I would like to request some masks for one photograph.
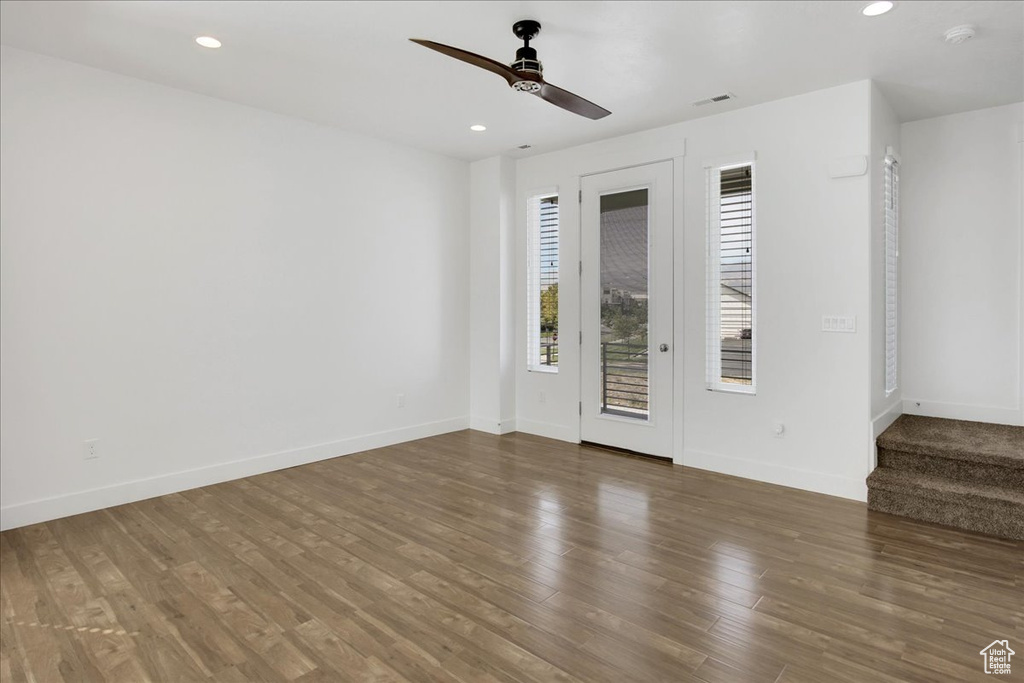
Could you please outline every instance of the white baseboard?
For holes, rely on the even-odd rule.
[[[578,425],[570,427],[537,421],[521,419],[520,417],[517,421],[517,430],[521,432],[568,442],[573,443],[579,443],[580,441]]]
[[[903,398],[903,412],[909,414],[934,417],[1020,426],[1024,424],[1024,416],[1019,408],[1009,408],[948,403],[909,398]]]
[[[864,502],[867,498],[867,488],[864,478],[850,479],[822,473],[804,470],[751,460],[692,450],[684,450],[682,465],[730,475]]]
[[[162,475],[0,508],[0,530],[10,529],[223,482],[414,440],[468,428],[468,418],[462,417],[360,436],[322,444]]]
[[[498,420],[476,416],[469,417],[469,428],[475,430],[497,435],[507,434],[516,431],[516,422],[515,418],[507,418]]]

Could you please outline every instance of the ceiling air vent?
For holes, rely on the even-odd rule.
[[[693,106],[702,106],[714,103],[717,103],[737,98],[731,91],[726,93],[720,94],[693,102]]]

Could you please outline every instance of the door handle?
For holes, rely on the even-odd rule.
[[[667,352],[669,349],[669,345],[665,343],[662,343],[659,348],[661,352]]]

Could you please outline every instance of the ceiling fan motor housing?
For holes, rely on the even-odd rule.
[[[517,72],[533,73],[541,77],[543,69],[542,64],[537,58],[536,50],[528,46],[517,49],[516,60],[509,66]]]

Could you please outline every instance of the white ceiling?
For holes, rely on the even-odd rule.
[[[53,2],[4,0],[0,5],[0,41],[8,45],[461,158],[474,160],[502,152],[523,156],[711,114],[866,78],[876,79],[904,121],[1024,100],[1024,2],[939,2],[902,0],[891,13],[873,19],[859,14],[866,2],[285,2]],[[612,110],[612,116],[593,122],[509,88],[501,78],[408,42],[409,37],[426,38],[510,62],[519,43],[510,30],[512,22],[533,17],[544,25],[536,42],[547,80]],[[978,36],[958,47],[944,43],[944,30],[965,23],[975,24]],[[735,102],[693,108],[692,101],[727,91],[737,94]],[[202,34],[214,35],[225,43],[221,50],[200,49],[192,40]],[[469,132],[472,123],[488,125],[485,133]],[[523,142],[534,146],[527,153],[513,149]]]

